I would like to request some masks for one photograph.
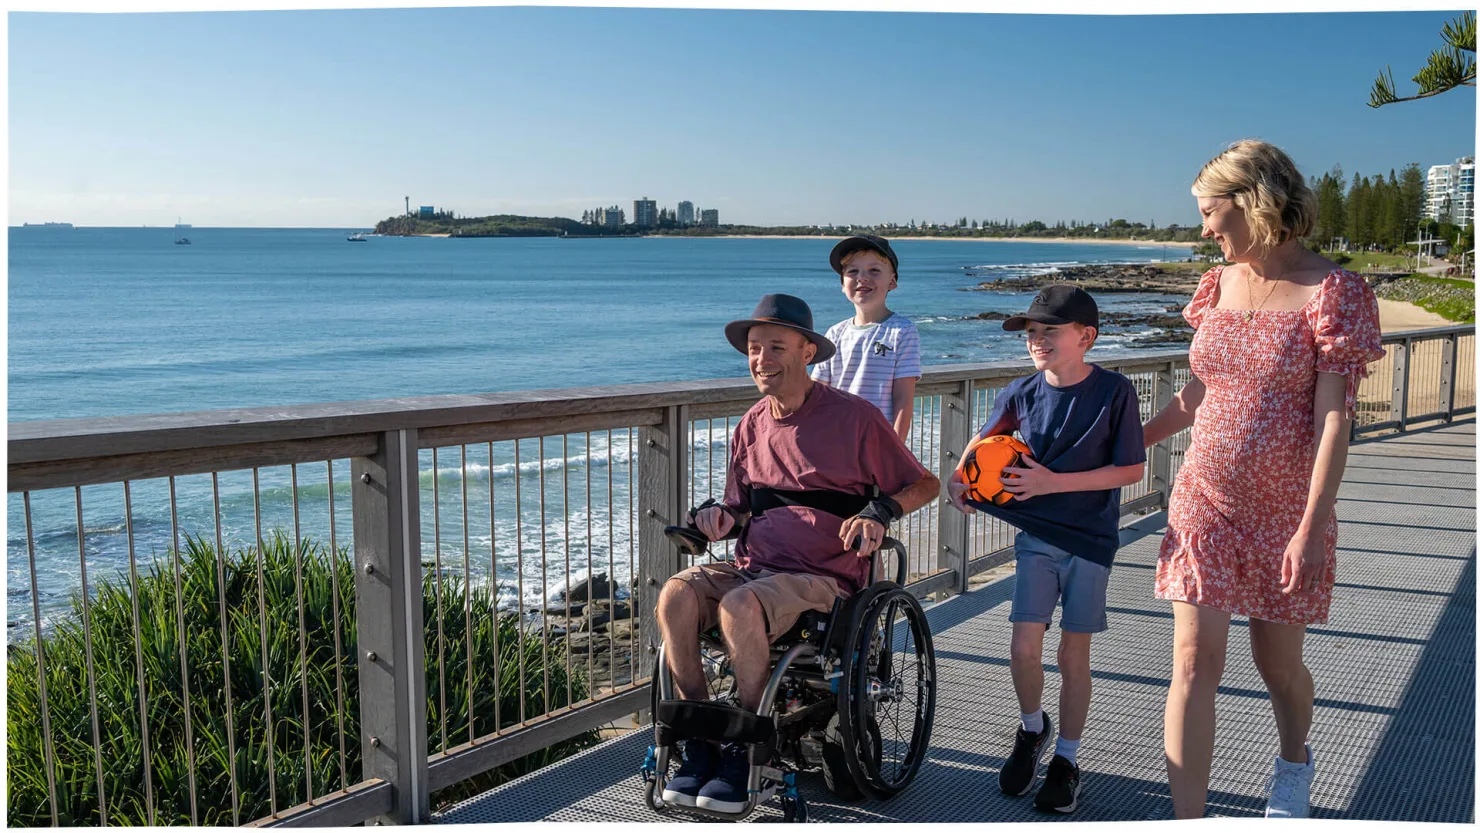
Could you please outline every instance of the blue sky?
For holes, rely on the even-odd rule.
[[[1188,186],[1201,164],[1232,140],[1255,135],[1283,146],[1307,174],[1341,164],[1348,175],[1451,162],[1475,148],[1475,91],[1465,88],[1436,98],[1371,110],[1365,103],[1374,74],[1390,63],[1402,91],[1438,40],[1446,12],[1121,17],[573,8],[426,8],[98,15],[13,13],[9,17],[10,221],[117,225],[162,224],[365,227],[402,209],[403,197],[469,214],[510,213],[579,217],[582,209],[650,196],[669,208],[683,198],[720,211],[721,221],[763,224],[946,221],[967,217],[1197,222]]]

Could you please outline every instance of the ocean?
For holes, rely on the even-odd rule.
[[[729,346],[721,329],[730,320],[747,317],[762,293],[784,292],[805,298],[820,330],[852,314],[826,258],[835,240],[637,238],[560,240],[549,238],[447,239],[370,237],[366,243],[346,242],[346,229],[190,229],[191,246],[175,245],[173,228],[11,228],[9,234],[9,415],[11,422],[382,398],[745,376],[744,359]],[[995,277],[1041,272],[1072,264],[1186,259],[1191,247],[980,241],[898,240],[899,284],[889,306],[914,321],[920,332],[924,365],[1023,358],[1022,342],[997,324],[966,318],[985,311],[1021,311],[1031,295],[1024,292],[963,291]],[[129,513],[120,486],[83,488],[83,552],[91,581],[128,571],[129,539],[141,568],[169,551],[176,533],[215,534],[210,478],[180,478],[173,525],[166,481],[134,483],[128,496]],[[433,506],[424,507],[423,548],[461,567],[464,537],[473,559],[481,546],[485,573],[497,574],[500,596],[547,599],[555,575],[564,586],[564,564],[526,564],[525,576],[512,575],[513,565],[488,565],[505,541],[522,540],[531,533],[513,526],[513,443],[469,449],[468,459],[444,452],[437,461],[439,499],[459,493],[466,467],[471,502],[479,489],[485,504],[492,486],[500,516],[476,534],[470,529],[438,532]],[[76,592],[80,556],[73,490],[39,493],[31,498],[31,543],[43,620]],[[226,544],[253,540],[253,506],[261,507],[264,529],[292,530],[292,472],[264,470],[254,490],[250,472],[223,474],[219,481]],[[592,469],[585,467],[586,448],[547,440],[543,462],[535,441],[522,442],[517,466],[524,476],[521,489],[542,470],[579,469],[605,488],[609,473],[619,501],[630,480],[624,435],[592,437]],[[7,591],[12,640],[32,619],[26,511],[19,494],[8,497]],[[584,546],[585,527],[557,544],[576,550],[573,570],[630,548],[624,518],[586,517],[600,513],[572,499],[571,524],[586,524],[608,543],[602,553]],[[1116,295],[1101,298],[1102,311],[1160,312],[1178,300],[1170,295]],[[299,467],[299,500],[327,499],[328,477],[324,467]],[[343,500],[335,531],[341,546],[348,541],[348,465],[335,465],[335,500]],[[1106,327],[1092,356],[1124,348],[1133,334]],[[327,519],[303,521],[302,535],[327,535]],[[424,487],[431,489],[431,456],[423,464]],[[561,537],[535,517],[526,526]]]

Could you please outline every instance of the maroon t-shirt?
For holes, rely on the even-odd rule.
[[[878,409],[864,399],[823,384],[814,384],[802,406],[794,413],[778,420],[772,415],[769,397],[764,397],[743,416],[734,432],[724,502],[742,512],[750,512],[749,487],[758,486],[788,490],[820,489],[870,496],[875,485],[883,496],[892,496],[927,474]],[[829,513],[802,506],[778,506],[753,519],[735,549],[739,567],[834,577],[845,591],[854,593],[867,583],[871,561],[846,550],[839,536],[844,519]]]

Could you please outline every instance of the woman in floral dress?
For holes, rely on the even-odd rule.
[[[1192,186],[1203,220],[1203,237],[1217,241],[1228,264],[1207,271],[1183,314],[1196,331],[1190,350],[1191,381],[1144,428],[1148,447],[1191,426],[1191,443],[1170,500],[1168,526],[1156,569],[1155,596],[1172,601],[1175,625],[1174,664],[1164,723],[1169,784],[1177,819],[1203,816],[1213,753],[1215,694],[1223,671],[1231,615],[1248,616],[1253,657],[1270,695],[1281,748],[1270,780],[1267,816],[1307,817],[1314,762],[1307,739],[1313,716],[1314,684],[1302,656],[1305,627],[1327,620],[1334,577],[1337,525],[1333,510],[1346,459],[1357,386],[1369,362],[1383,356],[1376,299],[1364,280],[1305,248],[1300,240],[1314,228],[1317,201],[1287,155],[1268,143],[1245,139],[1207,163]]]

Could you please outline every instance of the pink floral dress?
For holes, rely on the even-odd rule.
[[[1383,356],[1376,298],[1361,276],[1340,269],[1330,272],[1303,309],[1250,311],[1216,308],[1222,266],[1204,275],[1183,315],[1196,330],[1190,350],[1190,370],[1207,388],[1196,413],[1189,447],[1170,500],[1168,526],[1159,555],[1155,584],[1156,598],[1185,601],[1280,624],[1319,624],[1327,620],[1334,577],[1337,526],[1334,514],[1325,532],[1325,575],[1315,588],[1285,596],[1279,589],[1284,550],[1296,532],[1307,503],[1315,456],[1313,398],[1317,371],[1346,375],[1346,414],[1353,416],[1358,383],[1367,373],[1366,365]]]

